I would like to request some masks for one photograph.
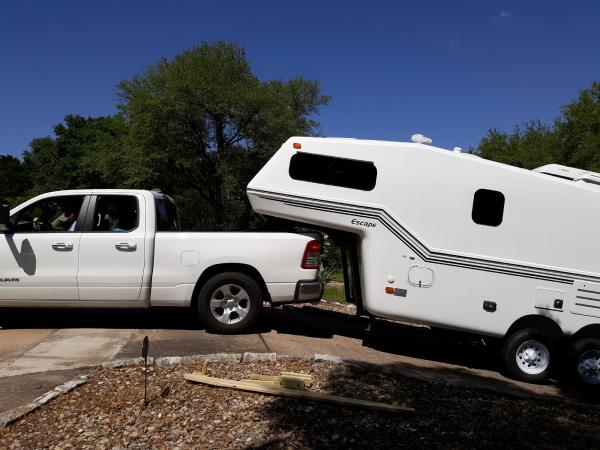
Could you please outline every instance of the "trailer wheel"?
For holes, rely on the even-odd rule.
[[[572,377],[577,384],[581,387],[588,389],[600,390],[600,339],[590,338],[582,338],[573,343],[570,347],[568,354],[568,369],[571,373]]]
[[[225,334],[230,334],[243,332],[254,326],[258,320],[262,309],[261,289],[256,281],[251,277],[243,273],[235,272],[225,272],[216,275],[209,279],[200,289],[197,302],[198,314],[208,330]]]
[[[510,375],[520,380],[533,383],[541,383],[547,379],[551,365],[551,354],[552,344],[550,339],[544,335],[538,330],[531,328],[526,328],[517,331],[510,335],[506,340],[502,348],[502,354],[506,368]]]

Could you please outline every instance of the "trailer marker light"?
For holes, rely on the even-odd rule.
[[[299,143],[293,143],[293,148],[296,149],[301,149],[301,144]]]
[[[388,294],[394,294],[395,289],[394,288],[394,287],[387,286],[385,289],[385,292]]]

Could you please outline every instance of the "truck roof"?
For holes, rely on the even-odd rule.
[[[166,195],[161,192],[156,190],[130,189],[72,189],[68,190],[63,190],[47,192],[41,195],[79,195],[102,194],[130,194],[149,193],[155,195]]]

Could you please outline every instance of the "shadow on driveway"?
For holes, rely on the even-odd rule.
[[[322,339],[330,339],[336,336],[343,336],[361,341],[363,346],[387,353],[453,364],[481,369],[498,370],[496,352],[483,345],[473,345],[473,342],[460,335],[450,337],[445,333],[434,331],[427,327],[418,327],[383,321],[376,321],[370,332],[366,331],[368,324],[367,319],[346,314],[309,307],[285,307],[281,308],[266,308],[258,327],[244,334],[264,334],[274,332],[280,335],[304,336]],[[206,332],[198,317],[187,309],[173,308],[149,309],[3,309],[0,320],[0,326],[6,329],[54,329],[87,328],[128,329]]]
[[[177,308],[133,309],[94,309],[72,308],[22,309],[2,308],[0,318],[0,326],[6,329],[32,328],[57,329],[82,328],[149,329],[190,330],[202,330],[203,326],[194,314],[190,314],[190,310]]]
[[[265,325],[279,333],[324,338],[332,338],[335,334],[361,340],[363,346],[387,353],[487,370],[499,370],[497,354],[497,341],[491,340],[485,343],[462,334],[434,330],[428,327],[397,323],[384,320],[376,320],[368,331],[369,320],[364,318],[306,306],[302,308],[286,307],[280,310],[272,309],[268,311]]]

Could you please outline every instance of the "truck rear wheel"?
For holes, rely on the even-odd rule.
[[[515,378],[524,381],[534,383],[542,383],[547,379],[550,371],[552,343],[551,340],[544,335],[538,330],[531,328],[526,328],[517,331],[510,335],[506,340],[502,348],[502,354],[506,369]]]
[[[205,283],[200,290],[197,303],[198,313],[208,330],[220,333],[229,334],[244,332],[254,326],[258,320],[262,309],[261,289],[257,282],[251,277],[245,274],[237,272],[224,272],[214,276]]]
[[[571,373],[571,376],[580,387],[587,389],[600,390],[600,339],[590,338],[582,338],[573,343],[570,348],[568,354],[568,369]]]

